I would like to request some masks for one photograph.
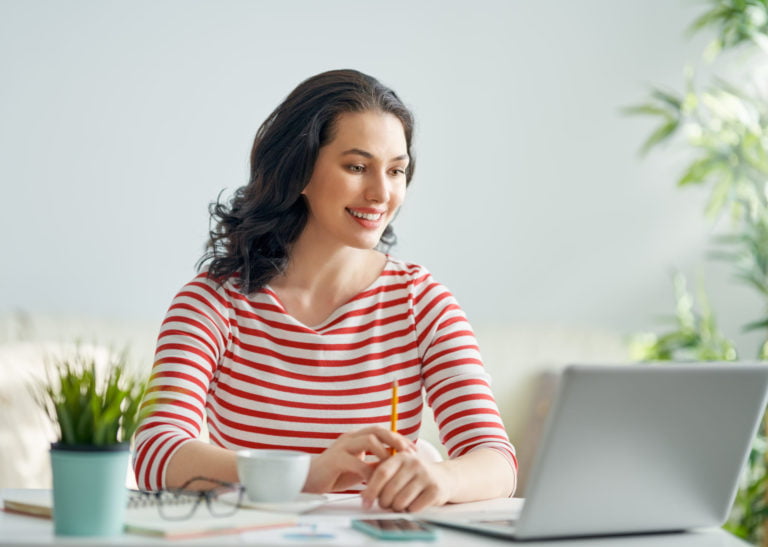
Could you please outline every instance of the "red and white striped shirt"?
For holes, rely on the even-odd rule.
[[[449,457],[455,457],[482,446],[497,449],[516,467],[515,454],[503,426],[471,327],[453,296],[422,267],[390,258],[377,281],[338,309],[319,326],[309,328],[288,314],[269,285],[247,297],[239,292],[236,277],[219,284],[202,272],[176,295],[162,325],[147,396],[155,405],[137,432],[134,467],[139,487],[153,490],[165,487],[165,469],[172,454],[184,443],[197,438],[206,418],[211,442],[230,449],[251,448],[287,448],[315,454],[324,451],[342,432],[374,424],[389,427],[392,380],[399,382],[398,432],[415,441],[420,430],[424,388]]]

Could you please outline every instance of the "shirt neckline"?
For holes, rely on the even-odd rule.
[[[353,296],[334,310],[323,320],[318,324],[313,326],[307,325],[288,312],[281,300],[269,283],[264,286],[264,292],[290,321],[295,324],[310,332],[323,335],[323,331],[333,327],[344,314],[349,306],[359,299],[366,293],[375,289],[383,282],[384,274],[388,269],[392,260],[389,254],[385,253],[385,261],[381,270],[373,282]]]

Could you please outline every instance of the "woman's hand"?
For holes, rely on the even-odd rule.
[[[381,508],[397,511],[416,512],[431,506],[442,505],[451,500],[453,479],[448,469],[440,462],[434,462],[423,459],[415,451],[401,452],[381,462],[372,473],[365,490],[361,493],[364,507],[370,508],[376,500]]]
[[[400,454],[415,454],[415,446],[409,439],[380,426],[372,426],[343,434],[323,452],[312,459],[309,474],[304,486],[304,492],[321,493],[344,490],[370,479],[380,462],[364,462],[365,455],[370,454],[382,461],[390,457],[392,448]]]
[[[343,434],[321,454],[313,458],[304,491],[311,493],[322,493],[344,490],[366,481],[368,486],[360,493],[366,509],[376,502],[383,509],[414,512],[451,502],[465,502],[513,495],[516,482],[516,471],[512,463],[500,452],[492,448],[478,448],[454,459],[436,462],[418,455],[414,442],[381,426],[373,426]],[[366,453],[374,456],[378,461],[365,462]],[[398,451],[394,456],[391,452],[392,448]]]

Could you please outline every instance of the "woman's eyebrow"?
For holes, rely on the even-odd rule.
[[[369,159],[375,158],[371,153],[361,149],[357,148],[352,148],[343,152],[342,151],[342,155],[359,155]],[[402,154],[391,159],[390,161],[396,161],[405,160],[410,157],[406,154]]]

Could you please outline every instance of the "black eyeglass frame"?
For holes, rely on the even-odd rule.
[[[178,521],[189,519],[195,514],[202,501],[204,500],[210,514],[215,517],[225,517],[233,515],[242,505],[245,490],[243,485],[200,476],[189,479],[179,487],[155,491],[149,491],[139,490],[138,493],[143,497],[153,500],[153,504],[157,505],[160,516],[165,520]],[[227,503],[227,511],[222,511],[213,503],[220,495],[232,491],[237,492],[237,501],[231,504]],[[186,502],[185,498],[195,498],[190,501],[189,511],[182,514],[169,514],[163,507],[174,506]],[[206,489],[191,489],[190,486],[196,482],[207,482],[216,486]],[[165,499],[170,494],[173,500]]]

